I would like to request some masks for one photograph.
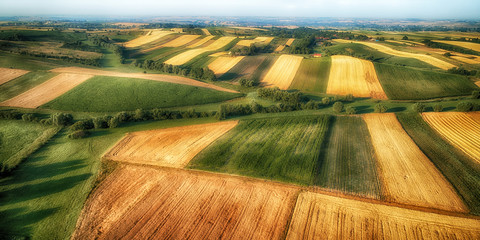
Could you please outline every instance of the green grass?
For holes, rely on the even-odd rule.
[[[289,88],[292,89],[303,90],[301,91],[316,93],[325,93],[327,86],[328,82],[331,63],[331,58],[327,57],[321,58],[303,59],[301,64]]]
[[[40,84],[57,75],[56,73],[40,71],[36,71],[34,72],[30,72],[24,75],[5,83],[0,86],[0,101],[4,101],[20,94]]]
[[[313,184],[314,170],[331,116],[323,115],[314,117],[269,119],[249,120],[241,121],[237,126],[219,139],[196,156],[188,167],[211,171],[215,171],[283,181],[306,185]]]
[[[474,90],[479,88],[466,77],[458,75],[434,72],[432,71],[418,70],[410,68],[375,63],[375,69],[381,84],[389,99],[398,100],[403,100],[410,99],[415,100],[436,98],[443,97],[469,95]]]
[[[450,182],[464,202],[470,210],[472,214],[480,215],[480,166],[454,147],[448,143],[441,137],[423,120],[419,114],[411,113],[410,114],[402,113],[396,115],[405,130],[420,148]]]
[[[148,80],[101,76],[97,76],[90,79],[61,96],[42,106],[42,108],[70,111],[97,112],[108,112],[129,111],[139,109],[168,108],[166,107],[186,106],[224,101],[241,96],[240,94],[224,92],[206,88]]]
[[[247,56],[245,57],[237,64],[227,72],[220,77],[219,80],[234,80],[242,78],[250,79],[252,75],[255,70],[263,63],[267,56],[263,55],[259,55],[257,56]]]
[[[64,65],[68,66],[72,64],[56,60],[52,60],[21,55],[0,51],[0,67],[13,68],[28,70],[32,71],[41,70],[49,70],[56,67],[60,67]]]
[[[320,155],[315,178],[315,184],[322,187],[335,189],[346,192],[373,197],[381,199],[381,184],[376,169],[376,164],[375,155],[368,130],[365,123],[360,117],[348,116],[338,116],[333,118],[334,120],[328,134]]]
[[[112,146],[127,132],[214,122],[212,118],[170,120],[145,123],[133,123],[128,126],[120,128],[95,131],[90,138],[75,140],[68,139],[66,131],[59,133],[46,145],[21,164],[11,175],[0,179],[0,238],[11,239],[21,238],[30,239],[69,239],[74,230],[77,219],[87,197],[90,192],[97,177],[101,163],[100,159],[104,152]]]

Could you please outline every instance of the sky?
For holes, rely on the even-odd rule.
[[[56,15],[67,15],[82,16],[86,15],[111,17],[120,16],[130,16],[134,17],[143,16],[269,16],[292,17],[338,17],[361,18],[412,18],[435,19],[480,19],[480,0],[166,0],[39,0],[0,0],[0,16],[33,16]]]

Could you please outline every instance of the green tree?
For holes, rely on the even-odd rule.
[[[443,110],[443,105],[442,105],[438,103],[433,106],[433,110],[436,112],[442,112]]]
[[[408,36],[404,35],[402,38],[402,40],[409,40]]]
[[[355,107],[351,106],[348,106],[346,109],[346,113],[350,115],[356,114],[356,111]]]
[[[338,113],[340,113],[344,110],[344,106],[342,102],[335,102],[333,105],[333,110]]]
[[[374,108],[375,113],[385,113],[388,109],[388,107],[380,103],[379,103],[375,105]]]
[[[412,105],[413,112],[414,111],[418,113],[421,113],[425,111],[426,107],[425,104],[421,103],[416,103]]]

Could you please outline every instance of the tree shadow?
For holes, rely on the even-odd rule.
[[[406,107],[395,107],[388,109],[387,112],[401,112],[406,110]]]
[[[48,217],[53,214],[59,210],[59,208],[50,208],[33,211],[30,211],[26,208],[15,208],[11,209],[0,211],[0,239],[30,239],[32,231],[31,225],[36,223]]]
[[[355,106],[356,112],[356,113],[360,114],[371,113],[375,111],[368,105],[364,105],[366,106]]]

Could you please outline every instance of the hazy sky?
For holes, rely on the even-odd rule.
[[[166,0],[41,0],[0,0],[0,16],[73,15],[120,16],[122,15],[135,16],[147,15],[152,16],[293,16],[316,17],[369,17],[392,18],[451,18],[464,19],[471,18],[480,19],[480,0]]]

